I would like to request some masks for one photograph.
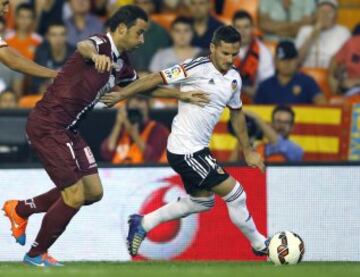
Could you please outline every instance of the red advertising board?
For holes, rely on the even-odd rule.
[[[139,260],[146,259],[163,259],[186,260],[241,260],[245,261],[264,260],[264,258],[257,257],[252,253],[250,245],[248,241],[229,219],[227,209],[225,204],[220,197],[217,197],[215,207],[211,211],[202,213],[198,215],[193,215],[188,218],[161,224],[150,232],[147,237],[143,251],[144,255],[137,258]],[[266,188],[266,176],[256,169],[234,167],[230,167],[226,170],[242,184],[247,194],[247,201],[248,207],[260,232],[266,235],[267,231]],[[164,199],[167,192],[172,189],[179,189],[183,190],[181,180],[178,174],[166,179],[168,186],[162,187],[153,191],[149,197],[143,202],[139,212],[147,213],[167,203]],[[170,245],[170,241],[176,240],[178,242]]]

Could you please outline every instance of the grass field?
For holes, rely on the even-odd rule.
[[[269,263],[222,262],[143,262],[121,263],[93,263],[85,262],[83,263],[66,263],[64,268],[32,268],[19,263],[0,263],[0,276],[5,277],[20,276],[33,277],[43,276],[60,277],[74,276],[78,277],[105,276],[109,277],[114,276],[120,276],[125,277],[129,276],[154,277],[184,276],[189,277],[209,276],[220,277],[228,276],[235,277],[239,276],[248,277],[266,277],[270,276],[279,277],[347,277],[360,277],[360,263],[345,263],[337,262],[331,263],[327,262],[319,263],[304,263],[294,266],[282,266],[277,267]]]

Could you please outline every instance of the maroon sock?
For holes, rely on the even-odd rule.
[[[65,230],[68,224],[73,217],[79,210],[70,207],[66,205],[61,197],[51,206],[51,207],[44,216],[41,227],[36,239],[28,253],[29,257],[33,257],[44,254],[57,239]]]
[[[19,201],[17,206],[16,207],[16,211],[18,215],[24,218],[28,218],[30,216],[35,213],[39,213],[46,212],[54,203],[61,195],[60,196],[60,191],[56,188],[53,189],[45,193],[30,199]]]

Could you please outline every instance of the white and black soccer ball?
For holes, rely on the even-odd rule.
[[[304,243],[300,236],[292,232],[288,231],[284,231],[276,234],[271,238],[269,245],[269,259],[277,265],[294,264],[300,263],[303,257],[305,250]]]

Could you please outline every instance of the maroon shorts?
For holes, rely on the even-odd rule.
[[[34,116],[30,116],[27,123],[26,132],[29,142],[38,155],[44,167],[51,179],[55,184],[61,190],[74,184],[85,176],[97,173],[97,165],[91,150],[90,148],[79,134],[65,129],[52,127],[42,121]]]

